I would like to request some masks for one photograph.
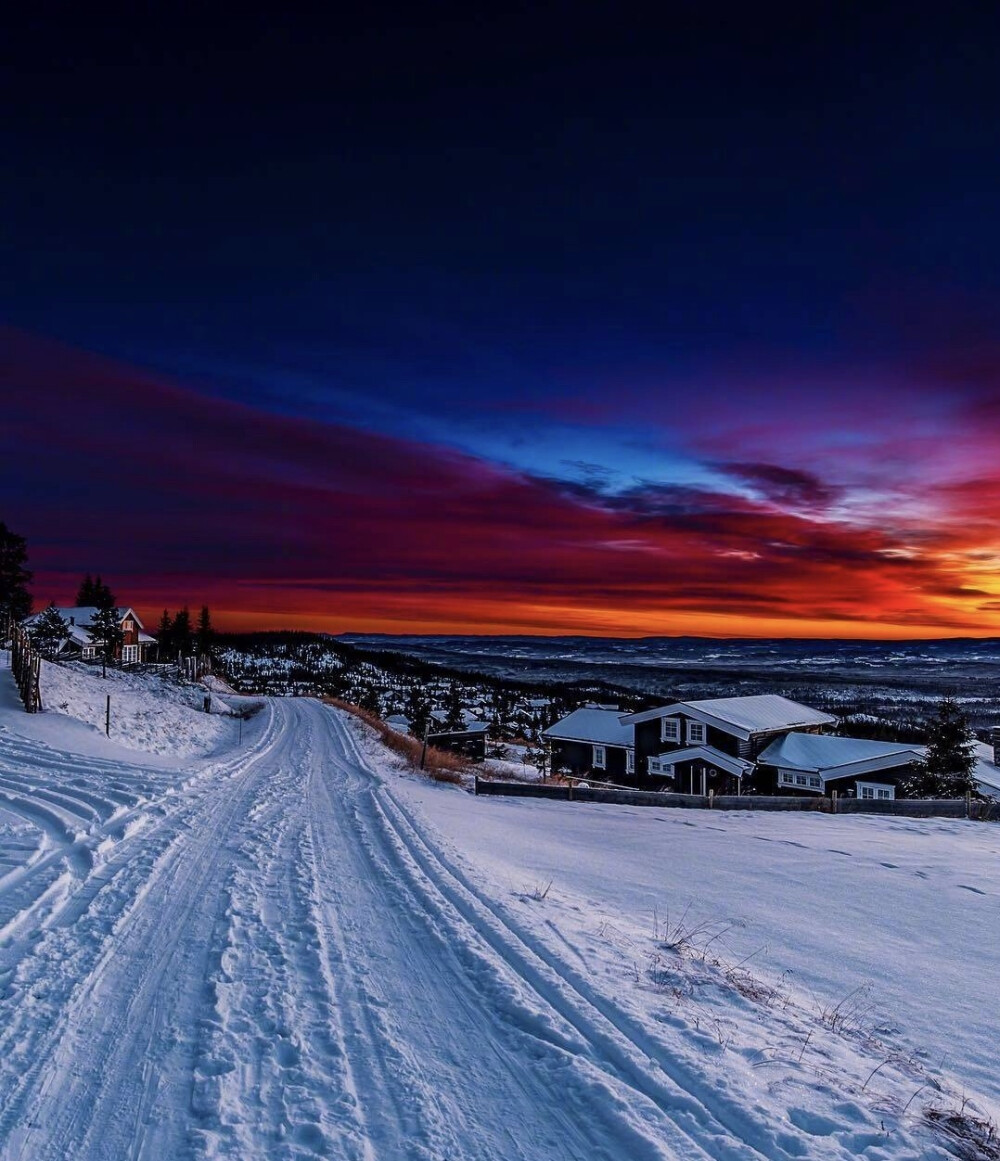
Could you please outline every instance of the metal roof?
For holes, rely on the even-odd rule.
[[[737,736],[747,738],[754,734],[836,723],[836,717],[776,694],[766,694],[737,697],[697,700],[673,704],[626,717],[622,720],[635,724],[673,715],[683,713]]]
[[[853,738],[792,732],[772,742],[758,757],[759,763],[787,769],[824,774],[827,778],[857,771],[850,769],[862,765],[869,769],[886,768],[903,764],[908,760],[917,760],[921,755],[920,747]]]
[[[585,707],[574,711],[543,731],[543,736],[559,740],[578,741],[629,748],[634,746],[634,731],[631,724],[623,724],[619,711]]]

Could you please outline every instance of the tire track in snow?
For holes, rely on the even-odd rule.
[[[785,1133],[781,1142],[772,1128],[714,1087],[708,1089],[690,1068],[667,1052],[607,999],[599,995],[574,966],[562,960],[509,917],[449,861],[414,824],[386,785],[374,774],[343,721],[337,718],[337,727],[354,762],[369,773],[380,789],[370,797],[371,807],[395,852],[401,870],[424,888],[432,906],[439,906],[455,931],[472,927],[543,1001],[566,1020],[592,1048],[592,1059],[655,1106],[668,1139],[677,1128],[688,1137],[687,1149],[701,1149],[709,1156],[754,1156],[772,1161],[799,1156],[798,1147]],[[674,1139],[674,1147],[684,1150],[684,1139]]]
[[[233,781],[231,776],[264,760],[281,736],[273,710],[255,750],[204,767],[192,796],[175,800],[151,830],[122,841],[112,858],[83,883],[83,895],[71,894],[40,935],[19,948],[12,981],[0,999],[0,1010],[7,1018],[0,1030],[0,1156],[86,1156],[77,1150],[36,1152],[43,1133],[73,1132],[72,1125],[102,1116],[101,1099],[83,1099],[79,1093],[62,1103],[56,1096],[80,1074],[80,1060],[93,1059],[98,1042],[120,1056],[125,1045],[134,1045],[140,1032],[128,1005],[110,1029],[108,1023],[129,991],[128,964],[122,964],[123,943],[130,938],[132,956],[142,957],[144,939],[154,947],[159,934],[162,954],[153,966],[153,977],[161,980],[169,955],[163,955],[164,919],[185,917],[167,891],[165,911],[157,913],[148,905],[152,878],[174,875],[167,886],[189,888],[192,862],[183,873],[199,811],[210,813],[218,797],[234,796],[233,812],[241,801],[239,790],[251,780]],[[105,1098],[110,1092],[110,1074],[105,1065],[86,1080]],[[201,845],[202,857],[210,862],[218,831],[209,824]],[[123,1093],[132,1091],[133,1076],[127,1070],[118,1076]],[[102,1006],[101,991],[115,992],[108,979],[119,980],[121,990]],[[156,1005],[149,1001],[143,1010],[158,1028]],[[102,1144],[92,1156],[105,1157]]]
[[[359,1030],[353,1058],[367,1106],[380,1116],[385,1106],[384,1088],[396,1089],[409,1139],[396,1139],[379,1124],[370,1126],[376,1156],[519,1158],[714,1158],[683,1136],[684,1153],[671,1152],[643,1123],[644,1109],[601,1076],[583,1074],[578,1066],[583,1044],[572,1042],[573,1031],[549,1009],[518,1004],[519,982],[493,948],[483,946],[475,929],[447,927],[441,907],[413,884],[409,870],[393,855],[371,813],[373,781],[345,749],[345,738],[324,707],[314,706],[330,739],[329,776],[315,779],[318,802],[312,817],[339,824],[322,848],[339,854],[321,880],[327,885],[345,870],[341,852],[355,848],[350,862],[357,884],[370,888],[373,922],[356,920],[341,932],[347,975],[345,1009],[356,1009],[368,1023]],[[365,910],[355,898],[355,915]]]

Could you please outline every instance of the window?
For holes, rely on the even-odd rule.
[[[873,783],[857,782],[857,794],[859,798],[866,800],[895,800],[895,789],[892,785]]]
[[[134,628],[134,622],[130,619],[126,619],[122,624],[122,628],[124,632],[131,632]]]
[[[822,777],[818,774],[803,773],[785,770],[779,770],[778,775],[778,786],[784,786],[809,789],[822,792],[823,788]]]
[[[635,751],[629,748],[626,752],[626,772],[631,774],[635,772]]]
[[[661,735],[661,741],[668,742],[680,743],[681,737],[680,720],[676,718],[662,718]]]
[[[593,767],[603,769],[606,765],[606,750],[604,746],[598,745],[593,745]]]
[[[705,744],[707,732],[706,727],[702,722],[688,721],[687,728],[687,739],[689,743],[701,745]]]
[[[122,647],[122,659],[123,663],[138,662],[138,645],[126,645]]]

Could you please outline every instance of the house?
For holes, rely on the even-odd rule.
[[[774,740],[759,754],[756,779],[757,789],[762,793],[780,793],[828,795],[835,790],[838,795],[870,799],[895,799],[898,782],[911,773],[914,765],[921,760],[922,748],[878,741],[792,731]]]
[[[1000,727],[994,727],[992,731],[992,744],[984,743],[979,741],[975,742],[976,764],[972,775],[976,780],[978,792],[985,797],[1000,800]]]
[[[68,625],[68,632],[56,655],[69,658],[78,657],[84,660],[100,660],[102,647],[92,639],[89,627],[100,610],[96,607],[57,607],[56,611]],[[123,640],[115,658],[123,664],[144,662],[150,659],[156,646],[156,639],[144,632],[144,625],[131,607],[115,609],[121,627]],[[43,613],[38,613],[26,619],[25,626],[29,629]]]
[[[566,770],[577,776],[593,776],[612,781],[634,778],[635,770],[634,732],[631,725],[623,723],[621,714],[617,708],[586,706],[572,712],[543,731],[541,736],[549,743],[551,759],[550,769],[554,771]]]
[[[477,720],[466,715],[462,728],[449,728],[443,725],[436,725],[424,738],[435,748],[461,754],[474,761],[481,761],[485,758],[487,735],[489,723]],[[444,715],[432,714],[432,719]]]
[[[795,730],[815,733],[835,723],[837,718],[779,695],[769,694],[680,702],[619,718],[623,726],[634,730],[635,770],[639,782],[669,782],[675,790],[688,793],[740,793],[745,779],[754,771],[757,758],[773,741]]]

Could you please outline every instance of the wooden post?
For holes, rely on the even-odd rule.
[[[110,719],[111,699],[109,694],[106,701],[106,736],[110,737]]]
[[[832,788],[831,793],[831,813],[836,815],[837,811],[837,790]]]
[[[711,810],[714,806],[714,798],[715,794],[714,789],[709,789],[708,794],[708,806]]]
[[[480,779],[477,773],[474,777],[474,793],[477,797],[479,794],[479,785]]]
[[[966,817],[967,819],[971,818],[972,810],[972,792],[967,790],[965,795],[966,805]]]

